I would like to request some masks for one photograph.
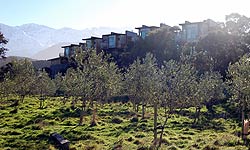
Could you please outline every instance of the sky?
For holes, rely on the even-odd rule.
[[[68,27],[76,29],[81,29],[97,27],[137,27],[143,25],[152,25],[159,26],[160,23],[164,23],[171,26],[177,25],[186,21],[196,22],[197,21],[202,21],[209,18],[210,19],[221,22],[225,21],[225,16],[234,13],[238,13],[250,17],[250,0],[0,0],[0,6],[1,10],[0,17],[0,23],[6,24],[12,26],[17,26],[29,23],[34,23],[48,26],[57,29],[65,27]]]

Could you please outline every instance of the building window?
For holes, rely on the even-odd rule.
[[[68,57],[69,57],[70,51],[69,47],[65,47],[65,56]]]
[[[86,47],[89,49],[92,47],[91,40],[87,40],[86,43]]]
[[[145,38],[148,34],[150,31],[151,30],[147,28],[145,29],[141,29],[140,34],[142,38],[142,39],[146,39]]]
[[[112,35],[110,36],[109,37],[109,48],[115,48],[115,42],[116,44],[115,38],[115,37],[116,36]]]

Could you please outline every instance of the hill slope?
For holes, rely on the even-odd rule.
[[[54,58],[59,56],[59,53],[63,53],[63,49],[60,47],[63,45],[67,45],[71,43],[67,43],[63,42],[65,43],[59,43],[55,45],[49,47],[45,49],[40,51],[31,57],[37,60],[44,60]]]

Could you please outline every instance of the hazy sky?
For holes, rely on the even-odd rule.
[[[151,25],[158,25],[161,23],[165,23],[172,26],[182,23],[186,20],[191,21],[201,21],[209,18],[218,21],[224,21],[226,15],[235,12],[239,13],[248,17],[250,17],[250,0],[0,0],[0,6],[1,10],[0,17],[0,22],[8,25],[15,26],[30,23],[35,23],[49,26],[55,28],[69,27],[79,29],[104,26],[109,27],[132,27],[141,26],[142,24]]]

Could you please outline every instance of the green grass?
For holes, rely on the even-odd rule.
[[[123,104],[119,103],[111,104],[106,104],[100,107],[97,112],[97,126],[90,127],[91,113],[86,113],[82,126],[77,126],[79,119],[79,109],[71,110],[69,100],[65,105],[58,99],[52,99],[46,100],[44,109],[39,109],[39,101],[33,98],[26,98],[24,103],[20,103],[18,113],[9,113],[15,109],[11,106],[11,102],[0,103],[0,149],[9,149],[13,150],[18,149],[56,149],[53,144],[49,139],[50,133],[57,132],[70,141],[70,147],[72,150],[93,149],[118,149],[121,147],[126,150],[137,149],[143,150],[150,149],[153,138],[153,118],[152,109],[148,107],[146,115],[147,119],[141,120],[140,114],[133,112],[130,104]],[[218,117],[206,119],[206,109],[202,109],[202,119],[199,125],[193,126],[192,123],[193,119],[188,114],[194,113],[194,109],[189,109],[185,109],[183,115],[173,115],[169,120],[163,136],[163,143],[161,149],[168,149],[172,150],[181,149],[198,149],[211,150],[222,149],[220,150],[247,149],[241,140],[235,134],[240,130],[239,125],[234,119],[225,119]],[[224,108],[216,105],[215,110],[219,113],[224,113]]]

